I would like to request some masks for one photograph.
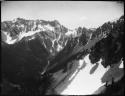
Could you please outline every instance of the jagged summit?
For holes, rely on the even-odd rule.
[[[43,20],[38,20],[40,19],[34,20],[29,20],[22,18],[19,17],[11,21],[5,21],[1,23],[1,27],[2,41],[8,44],[14,44],[20,42],[22,40],[29,40],[29,41],[34,39],[39,36],[42,42],[46,49],[47,48],[51,46],[51,48],[49,48],[50,52],[54,54],[57,52],[58,52],[64,48],[64,46],[66,46],[68,39],[69,41],[72,37],[74,39],[79,38],[75,41],[80,42],[81,42],[81,40],[88,38],[92,37],[90,38],[92,39],[101,34],[103,30],[103,35],[105,35],[109,33],[110,28],[113,28],[113,22],[112,24],[109,22],[102,25],[102,27],[96,28],[92,28],[88,29],[84,27],[79,27],[74,30],[71,30],[60,24],[58,20],[49,21]],[[119,20],[120,23],[124,18],[123,17],[125,16],[121,16]],[[86,41],[85,39],[84,43]],[[83,36],[84,35],[86,36]],[[24,38],[26,39],[23,39]]]
[[[68,29],[62,25],[56,20],[51,21],[39,20],[28,20],[21,18],[17,18],[12,21],[5,21],[1,23],[1,29],[2,37],[2,41],[8,44],[14,44],[19,42],[23,40],[23,41],[27,41],[27,40],[29,41],[39,37],[41,40],[44,46],[50,53],[54,54],[59,51],[62,50],[62,49],[65,45],[67,41],[67,37],[65,36],[65,32],[66,33]]]

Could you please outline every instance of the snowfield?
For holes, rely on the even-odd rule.
[[[95,65],[93,63],[92,65],[89,59],[89,55],[87,55],[82,61],[81,59],[79,63],[83,63],[82,64],[78,64],[82,67],[81,65],[85,63],[81,62],[84,61],[88,64],[81,70],[80,71],[75,78],[71,83],[61,94],[64,95],[89,95],[94,93],[100,86],[104,85],[105,84],[101,82],[101,79],[104,74],[104,73],[108,71],[109,67],[108,68],[104,68],[100,63],[101,63],[101,59],[98,63],[99,63],[99,66],[98,67],[93,74],[90,74],[90,72],[91,68]],[[73,75],[76,73],[75,71]],[[73,76],[72,77],[73,79]]]

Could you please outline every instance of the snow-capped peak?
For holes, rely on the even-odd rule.
[[[68,29],[68,32],[65,33],[65,35],[70,36],[71,35],[75,37],[76,35],[77,37],[77,30],[76,29],[72,30]]]
[[[67,42],[68,41],[63,39],[68,38],[64,36],[67,31],[67,28],[66,28],[62,25],[56,20],[52,21],[38,20],[39,19],[35,20],[28,20],[21,18],[17,18],[12,21],[6,21],[2,22],[2,24],[1,33],[2,31],[7,39],[3,41],[8,44],[15,44],[16,42],[20,42],[22,40],[29,40],[29,41],[34,39],[38,37],[40,37],[41,40],[44,47],[49,50],[50,53],[55,54],[55,52],[58,52],[63,49]],[[63,42],[65,41],[66,41],[66,42]]]

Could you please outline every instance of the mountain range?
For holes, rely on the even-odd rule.
[[[59,21],[55,20],[51,21],[39,20],[28,20],[21,18],[17,18],[11,21],[5,21],[1,22],[1,31],[2,43],[1,41],[2,49],[2,78],[3,82],[2,84],[3,94],[6,94],[6,92],[9,94],[36,94],[46,94],[48,89],[51,90],[52,87],[57,85],[50,86],[53,81],[54,83],[55,79],[52,75],[61,70],[65,73],[74,68],[76,68],[72,66],[77,66],[77,65],[68,63],[73,61],[74,60],[78,60],[88,54],[90,54],[89,58],[90,58],[92,64],[94,64],[100,60],[102,57],[102,62],[101,62],[104,67],[111,66],[115,65],[118,62],[123,58],[122,51],[123,53],[123,48],[124,20],[124,16],[121,16],[118,20],[111,22],[110,21],[105,23],[99,27],[98,28],[88,29],[84,27],[79,27],[74,30],[69,29],[59,23]]]

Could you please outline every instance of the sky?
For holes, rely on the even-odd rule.
[[[1,4],[1,21],[10,20],[12,20],[18,17],[24,18],[27,19],[32,19],[37,20],[35,19],[48,20],[57,20],[63,25],[69,28],[70,29],[74,29],[80,26],[83,27],[92,28],[96,28],[106,22],[112,20],[117,19],[122,15],[124,14],[124,6],[123,4],[112,1],[3,1]]]

